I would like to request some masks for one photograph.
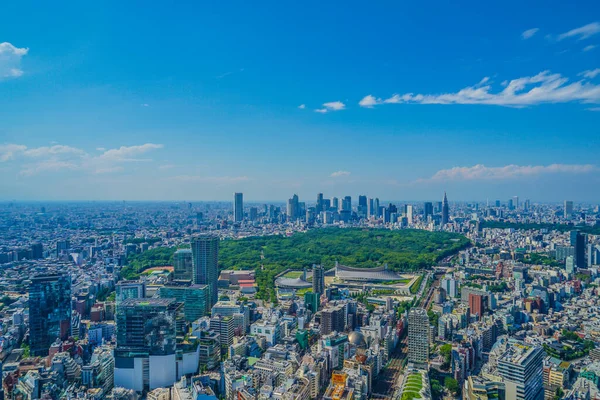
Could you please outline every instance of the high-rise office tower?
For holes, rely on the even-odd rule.
[[[66,274],[53,274],[51,275],[42,275],[33,277],[29,286],[29,329],[30,333],[29,337],[31,356],[46,356],[52,343],[57,339],[66,340],[70,333],[71,319],[71,276]]]
[[[575,230],[570,232],[570,243],[574,250],[574,256],[575,264],[577,268],[586,268],[585,252],[586,244],[586,235],[579,231]]]
[[[428,217],[433,215],[433,203],[431,202],[425,202],[424,205],[424,219],[426,222]]]
[[[359,195],[358,200],[358,205],[366,208],[367,206],[367,197],[364,195]]]
[[[378,198],[375,198],[374,201],[374,216],[377,218],[381,216],[380,203]]]
[[[369,198],[367,204],[367,216],[370,218],[375,216],[374,204],[374,200],[373,198]]]
[[[318,265],[314,264],[312,268],[312,281],[313,293],[321,294],[325,293],[324,272],[322,265]]]
[[[501,205],[501,204],[500,200],[495,200],[495,207],[500,207]]]
[[[316,212],[319,213],[322,211],[323,211],[323,193],[318,193],[317,197],[316,208]]]
[[[243,198],[243,193],[235,193],[234,196],[234,222],[242,222],[244,217]]]
[[[340,209],[339,208],[339,199],[337,197],[333,197],[331,200],[331,206],[336,210]]]
[[[258,208],[256,207],[251,207],[249,210],[249,217],[250,221],[256,221],[258,218]]]
[[[544,352],[541,346],[534,346],[520,342],[511,340],[508,349],[498,360],[498,373],[504,379],[506,386],[506,399],[525,400],[542,400],[544,397],[543,378],[542,374],[543,370],[543,366]]]
[[[448,223],[449,221],[449,204],[448,202],[446,193],[444,193],[444,196],[442,206],[442,225],[444,225]]]
[[[298,218],[299,214],[299,199],[297,194],[295,194],[288,200],[287,209],[287,216],[289,221],[294,221]]]
[[[413,206],[411,205],[406,205],[406,215],[409,226],[413,224]]]
[[[409,311],[408,320],[408,362],[414,364],[419,368],[426,368],[429,360],[429,343],[430,325],[426,310],[422,308],[414,308]]]
[[[342,201],[342,211],[352,211],[352,205],[351,196],[345,196]]]
[[[575,260],[574,256],[567,256],[565,259],[565,269],[567,273],[572,274],[575,272]]]
[[[193,272],[193,283],[201,285],[208,285],[209,291],[209,303],[208,308],[212,307],[218,300],[218,254],[219,238],[215,236],[205,235],[193,238],[191,243]]]
[[[508,208],[509,210],[513,210],[514,208],[514,203],[512,198],[508,200]]]
[[[513,204],[516,209],[519,209],[519,197],[517,196],[513,196]]]
[[[192,253],[191,249],[178,249],[174,254],[174,280],[193,280],[193,270]]]
[[[116,321],[117,325],[117,345],[114,352],[115,358],[114,383],[115,387],[123,387],[140,392],[151,390],[158,387],[169,387],[177,380],[176,341],[176,321],[178,309],[181,305],[173,298],[146,298],[144,299],[128,299],[122,302],[117,311]]]
[[[564,218],[570,218],[573,212],[573,201],[564,200]]]

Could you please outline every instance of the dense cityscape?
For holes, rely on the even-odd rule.
[[[376,399],[600,399],[600,287],[600,215],[598,206],[565,200],[562,204],[534,202],[517,198],[471,203],[452,202],[444,193],[441,201],[419,202],[384,201],[362,195],[326,198],[322,193],[306,203],[295,194],[284,204],[245,203],[243,193],[235,193],[231,202],[6,202],[0,204],[0,360],[2,371],[2,399],[83,399],[224,400],[293,399],[357,400]]]

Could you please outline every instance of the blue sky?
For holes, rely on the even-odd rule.
[[[598,201],[600,190],[600,2],[535,1],[531,2],[432,2],[424,6],[419,2],[247,2],[192,2],[175,5],[144,2],[46,3],[21,1],[4,4],[0,36],[0,200],[231,200],[233,191],[243,191],[247,200],[283,200],[295,193],[310,201],[321,191],[327,196],[366,194],[384,199],[411,200],[439,199],[446,189],[451,200],[506,199],[515,195],[537,201],[573,200]]]

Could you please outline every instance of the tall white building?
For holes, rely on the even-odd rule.
[[[430,325],[428,316],[426,310],[422,308],[414,308],[409,311],[408,320],[408,362],[413,364],[419,368],[426,368],[429,360],[429,345]]]

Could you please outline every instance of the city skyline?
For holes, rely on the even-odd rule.
[[[107,3],[101,12],[79,4],[61,10],[31,9],[24,2],[7,5],[7,15],[16,15],[0,26],[0,176],[0,200],[224,200],[236,191],[245,193],[247,200],[286,199],[292,191],[303,197],[320,192],[377,194],[379,198],[435,199],[445,189],[456,200],[505,198],[518,193],[523,198],[563,201],[564,195],[588,202],[600,196],[600,174],[597,159],[599,130],[600,68],[598,61],[600,26],[597,2],[575,5],[554,2],[562,13],[533,13],[538,7],[529,4],[525,13],[511,12],[522,3],[464,5],[460,12],[446,3],[425,11],[414,5],[362,5],[360,14],[333,4],[293,6],[270,2],[257,6],[190,5],[171,10],[148,7],[140,17],[136,6],[122,7]],[[28,14],[28,25],[19,16]]]

